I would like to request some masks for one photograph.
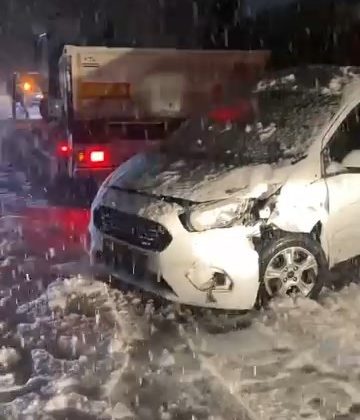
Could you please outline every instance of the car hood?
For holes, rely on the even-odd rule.
[[[202,161],[194,161],[174,160],[170,161],[159,154],[141,154],[135,156],[117,169],[108,181],[108,187],[137,192],[157,196],[189,201],[198,203],[226,199],[235,195],[247,198],[254,198],[265,197],[271,194],[284,183],[293,169],[293,165],[287,162],[274,165],[266,164],[238,167],[234,167]]]

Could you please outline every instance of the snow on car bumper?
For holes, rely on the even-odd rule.
[[[102,234],[94,225],[93,220],[90,227],[91,237],[90,257],[93,264],[102,271],[140,288],[160,295],[170,300],[197,306],[227,309],[247,310],[253,307],[257,297],[259,282],[259,268],[258,255],[244,227],[237,227],[226,229],[216,229],[203,232],[188,232],[183,226],[175,213],[170,213],[161,219],[161,223],[169,232],[172,238],[170,244],[164,249],[159,252],[150,251],[126,242],[115,239],[111,236]]]

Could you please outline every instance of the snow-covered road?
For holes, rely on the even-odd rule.
[[[219,386],[188,343],[187,316],[181,321],[170,306],[162,305],[156,309],[152,301],[141,299],[134,293],[125,294],[101,281],[94,280],[85,262],[73,264],[74,276],[66,278],[59,277],[60,264],[69,258],[69,246],[76,254],[78,245],[64,242],[64,249],[42,249],[44,242],[38,242],[35,228],[32,236],[28,220],[22,217],[14,218],[2,218],[0,314],[1,339],[0,360],[0,418],[13,419],[41,419],[40,413],[47,413],[47,419],[77,419],[170,419],[247,418],[248,416],[236,417],[240,412],[236,400]],[[51,243],[53,230],[44,225],[42,233],[47,232]]]
[[[217,313],[178,307],[143,296],[96,278],[87,263],[82,246],[82,234],[87,224],[79,222],[87,217],[82,210],[55,209],[29,201],[36,208],[30,208],[19,198],[27,194],[16,181],[19,175],[4,172],[0,180],[7,180],[8,186],[1,184],[0,199],[3,213],[11,212],[17,217],[1,216],[0,224],[0,419],[152,419],[219,419],[348,419],[360,419],[360,335],[358,327],[360,320],[360,290],[356,284],[337,292],[325,291],[319,304],[311,301],[277,301],[269,311],[249,313],[245,315]],[[56,224],[53,219],[68,222]]]

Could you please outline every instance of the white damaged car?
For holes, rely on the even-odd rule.
[[[311,67],[282,75],[277,79],[262,81],[252,96],[232,105],[186,122],[157,150],[137,155],[119,167],[102,185],[92,205],[89,230],[91,238],[90,254],[92,263],[113,276],[171,300],[197,306],[246,310],[274,296],[301,295],[315,299],[322,289],[327,271],[336,265],[360,255],[360,95],[360,82],[354,69]]]

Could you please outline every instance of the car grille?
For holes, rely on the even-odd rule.
[[[161,275],[150,272],[147,266],[148,260],[148,256],[140,251],[132,249],[125,245],[115,242],[107,238],[103,242],[103,250],[96,255],[97,262],[107,264],[105,265],[115,272],[120,272],[122,271],[131,276],[136,281],[133,283],[140,287],[144,280],[150,280],[158,289],[176,295],[174,291]]]
[[[137,247],[147,250],[159,252],[163,251],[172,241],[172,235],[161,224],[136,215],[129,214],[109,207],[101,206],[94,210],[94,226],[103,233]]]
[[[112,241],[112,240],[105,239],[103,243],[102,257],[107,266],[108,266],[115,270],[124,269],[126,273],[135,277],[141,278],[145,276],[147,269],[147,256],[139,251],[131,250],[127,245],[123,245]]]

